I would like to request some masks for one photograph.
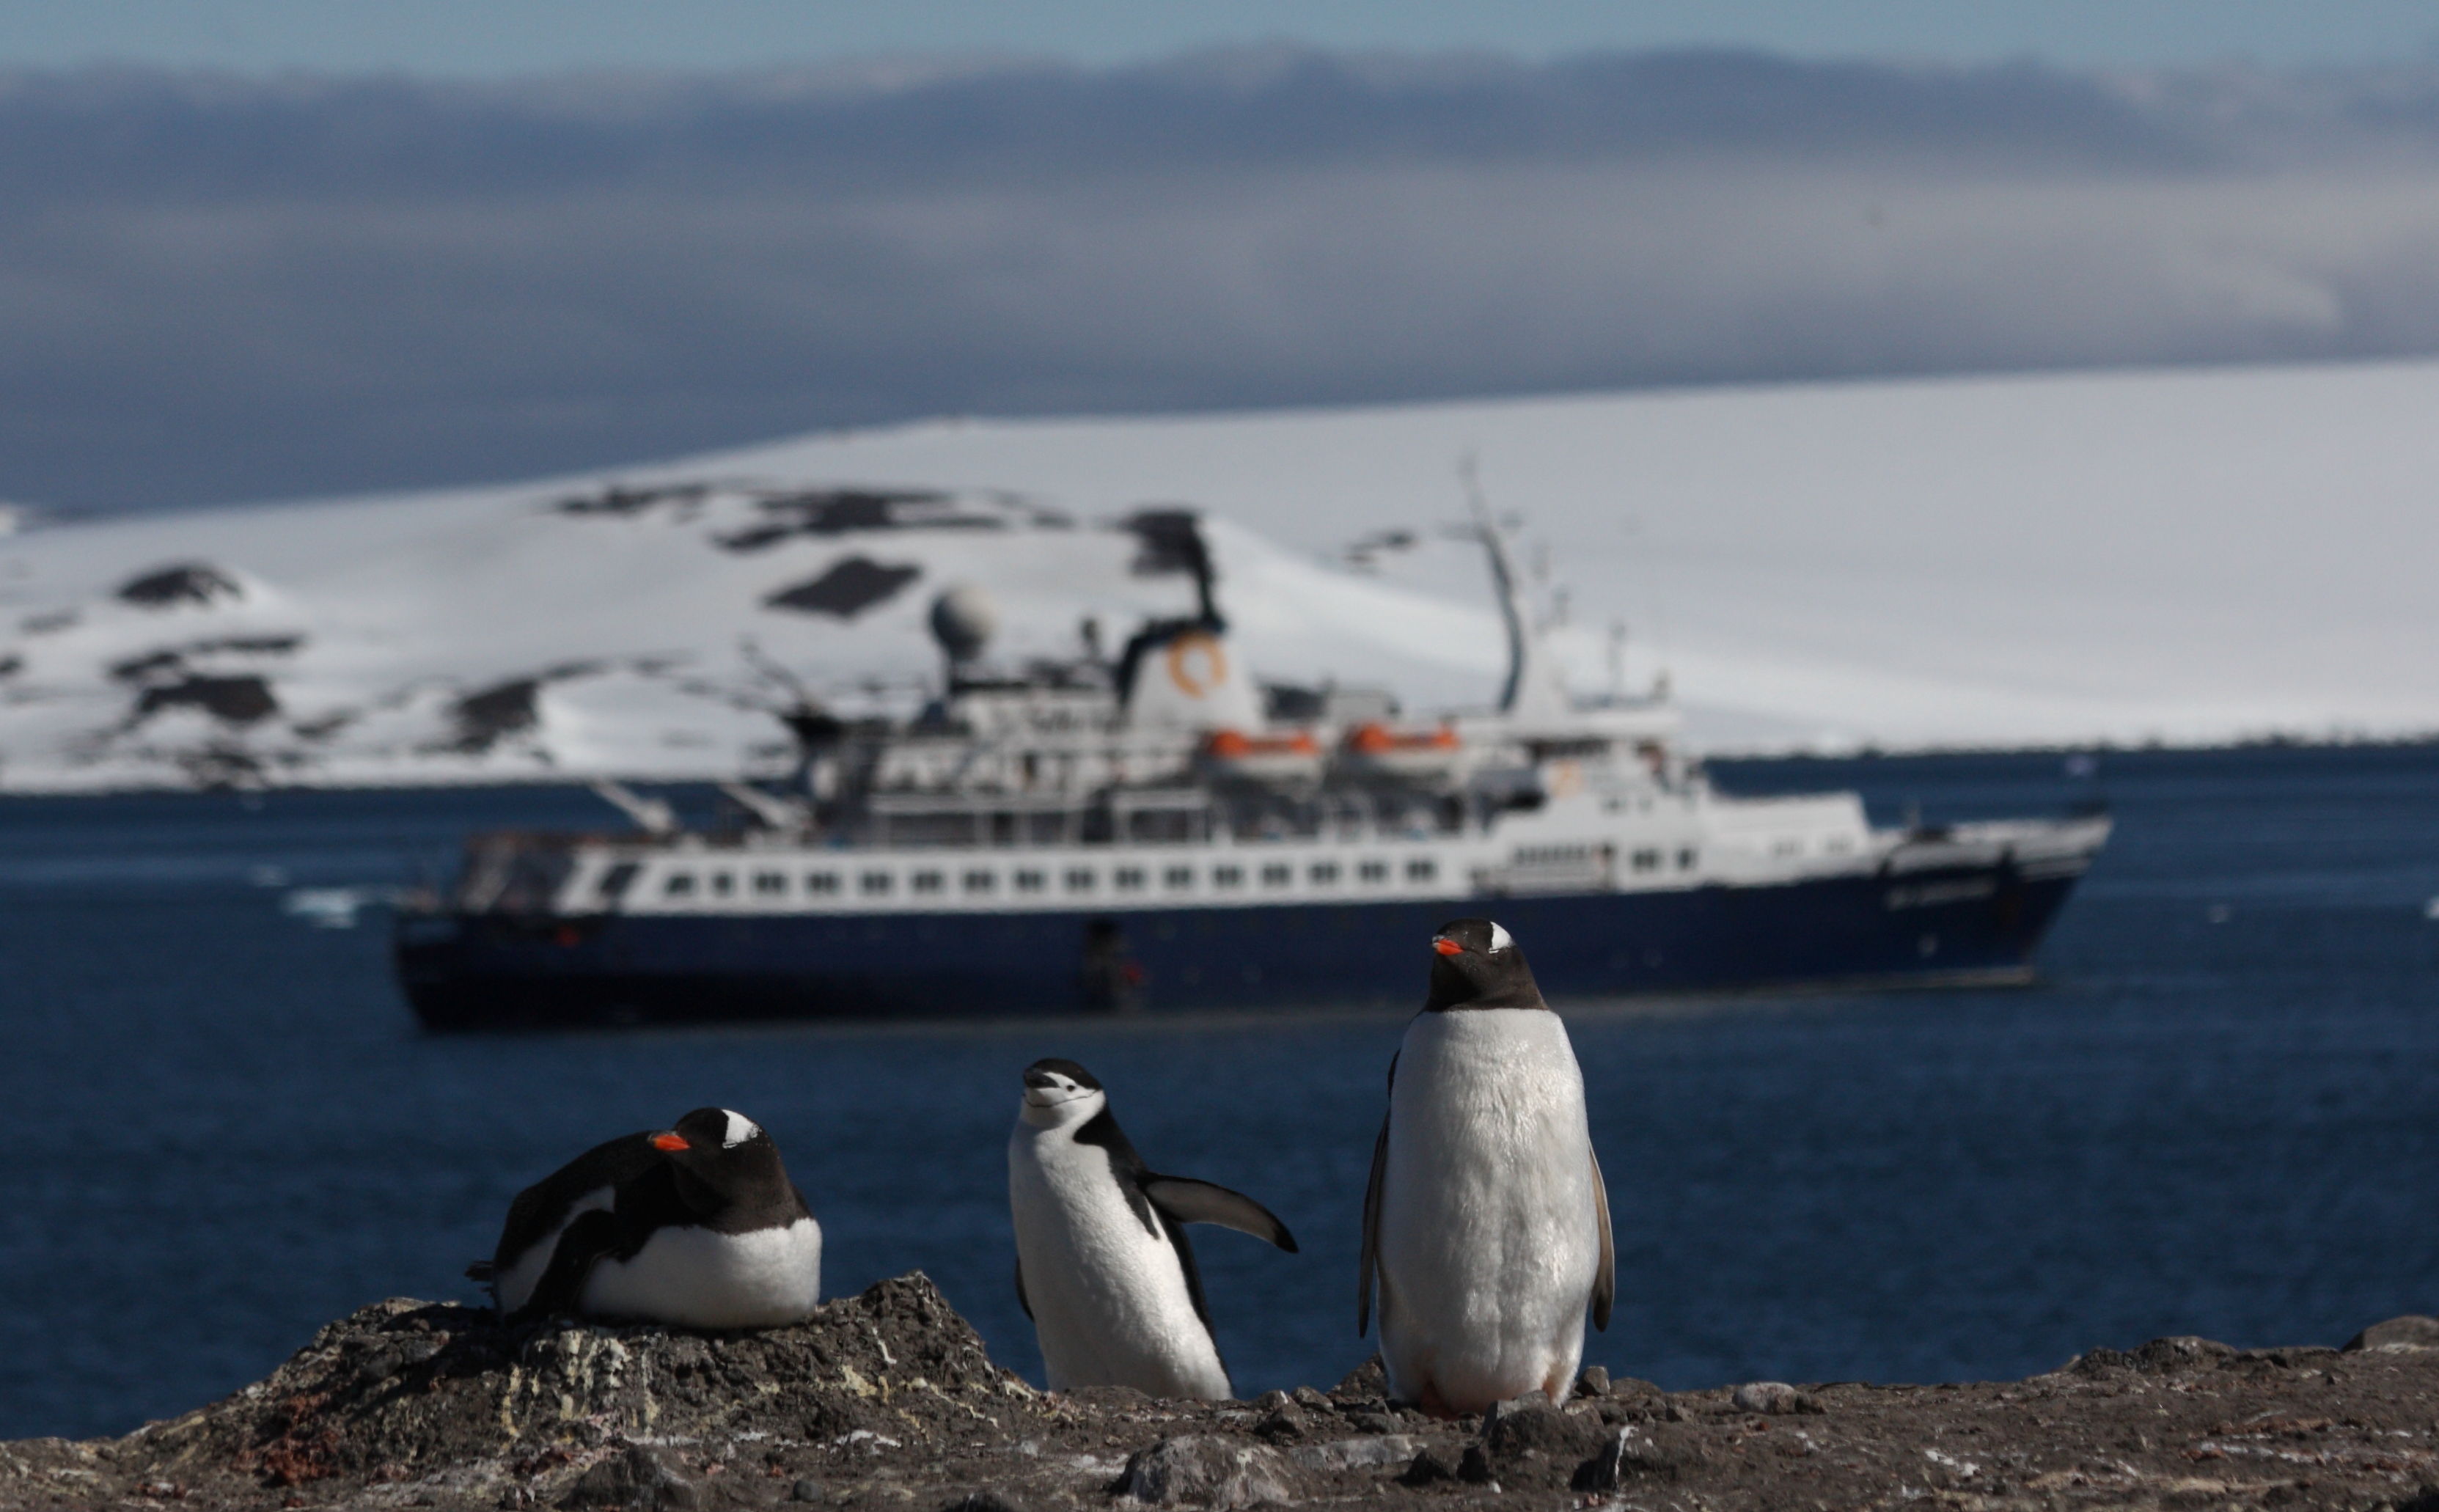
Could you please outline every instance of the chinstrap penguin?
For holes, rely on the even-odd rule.
[[[1249,1197],[1212,1183],[1151,1172],[1119,1127],[1099,1081],[1072,1059],[1048,1058],[1031,1065],[1008,1147],[1009,1188],[1018,1254],[1016,1284],[1020,1303],[1034,1321],[1051,1390],[1123,1384],[1160,1397],[1225,1398],[1232,1395],[1184,1223],[1207,1222],[1241,1230],[1293,1254],[1297,1243],[1277,1218]]]
[[[1532,1391],[1562,1402],[1574,1384],[1582,1351],[1585,1308],[1605,1330],[1614,1295],[1613,1246],[1605,1188],[1590,1139],[1582,1076],[1563,1023],[1543,1001],[1521,951],[1501,926],[1471,917],[1445,924],[1434,935],[1427,1004],[1409,1027],[1390,1069],[1389,1107],[1376,1146],[1364,1205],[1358,1336],[1367,1327],[1378,1280],[1380,1343],[1392,1396],[1440,1414],[1468,1414]]]
[[[490,1283],[500,1312],[511,1320],[558,1314],[645,1319],[706,1329],[770,1326],[802,1320],[818,1303],[821,1231],[768,1133],[743,1115],[719,1107],[692,1111],[669,1130],[636,1133],[598,1145],[514,1199],[493,1259],[469,1268],[469,1276]]]

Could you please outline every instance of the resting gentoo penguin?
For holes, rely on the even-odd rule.
[[[513,1200],[493,1260],[470,1267],[469,1276],[490,1284],[499,1310],[509,1319],[567,1313],[656,1321],[707,1329],[768,1326],[802,1320],[818,1302],[821,1231],[769,1135],[745,1115],[716,1107],[690,1112],[670,1130],[634,1133],[592,1148]]]
[[[1030,1065],[1008,1149],[1010,1199],[1018,1251],[1017,1296],[1036,1326],[1051,1390],[1122,1384],[1159,1397],[1227,1398],[1232,1389],[1215,1341],[1192,1250],[1182,1224],[1205,1221],[1237,1229],[1294,1253],[1298,1246],[1287,1228],[1267,1209],[1239,1193],[1204,1182],[1152,1173],[1116,1123],[1100,1082],[1072,1059],[1047,1058]]]
[[[1543,1001],[1521,951],[1501,925],[1470,917],[1443,925],[1433,937],[1428,998],[1391,1065],[1389,1107],[1375,1150],[1364,1206],[1358,1336],[1368,1326],[1375,1279],[1379,1280],[1381,1350],[1393,1396],[1443,1415],[1467,1414],[1532,1391],[1562,1402],[1574,1385],[1582,1349],[1585,1308],[1605,1330],[1614,1293],[1612,1239],[1604,1184],[1589,1136],[1583,1080],[1563,1023]]]

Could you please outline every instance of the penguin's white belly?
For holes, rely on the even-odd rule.
[[[1403,1399],[1433,1402],[1462,1414],[1535,1390],[1564,1395],[1581,1357],[1584,1315],[1595,1280],[1600,1246],[1582,1079],[1560,1019],[1546,1010],[1469,1009],[1421,1015],[1408,1032],[1396,1070],[1379,1227],[1381,1343],[1393,1391]]]
[[[1179,1257],[1162,1224],[1148,1225],[1122,1191],[1101,1147],[1076,1144],[1064,1131],[1039,1132],[1020,1127],[1010,1147],[1011,1207],[1024,1289],[1053,1391],[1094,1385],[1129,1385],[1154,1396],[1226,1398],[1231,1387],[1216,1347],[1193,1303]]]
[[[581,1310],[592,1315],[650,1319],[693,1327],[726,1328],[772,1326],[798,1321],[810,1314],[818,1301],[822,1234],[810,1216],[787,1227],[731,1235],[693,1226],[669,1226],[656,1231],[631,1260],[604,1257],[594,1266],[581,1296]]]
[[[578,1216],[592,1210],[609,1211],[614,1206],[615,1187],[605,1185],[589,1192],[573,1203],[560,1224],[527,1248],[493,1278],[493,1293],[502,1314],[513,1313],[525,1305],[541,1280],[556,1252],[559,1238]]]

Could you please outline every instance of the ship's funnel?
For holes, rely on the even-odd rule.
[[[996,609],[988,595],[978,584],[957,583],[941,592],[934,601],[928,620],[933,636],[952,664],[966,664],[978,657],[998,627]]]
[[[1257,730],[1265,723],[1260,691],[1238,655],[1227,642],[1224,627],[1195,621],[1165,621],[1148,627],[1131,640],[1120,664],[1120,694],[1131,726],[1190,730]]]

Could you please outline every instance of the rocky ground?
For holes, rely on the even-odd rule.
[[[385,1508],[847,1506],[921,1511],[1388,1503],[1401,1506],[1720,1508],[2323,1506],[2439,1512],[2439,1319],[2398,1319],[2348,1344],[2243,1351],[2199,1339],[2158,1340],[2130,1353],[2097,1348],[2052,1373],[2015,1382],[1942,1386],[1747,1384],[1678,1394],[1591,1371],[1565,1410],[1524,1404],[1450,1423],[1390,1406],[1375,1366],[1325,1392],[1309,1387],[1247,1403],[1161,1402],[1120,1389],[1045,1396],[991,1363],[972,1330],[918,1273],[827,1305],[805,1325],[738,1336],[560,1324],[503,1330],[488,1313],[455,1306],[387,1301],[329,1325],[270,1378],[216,1404],[112,1441],[31,1440],[0,1445],[0,1507]]]

